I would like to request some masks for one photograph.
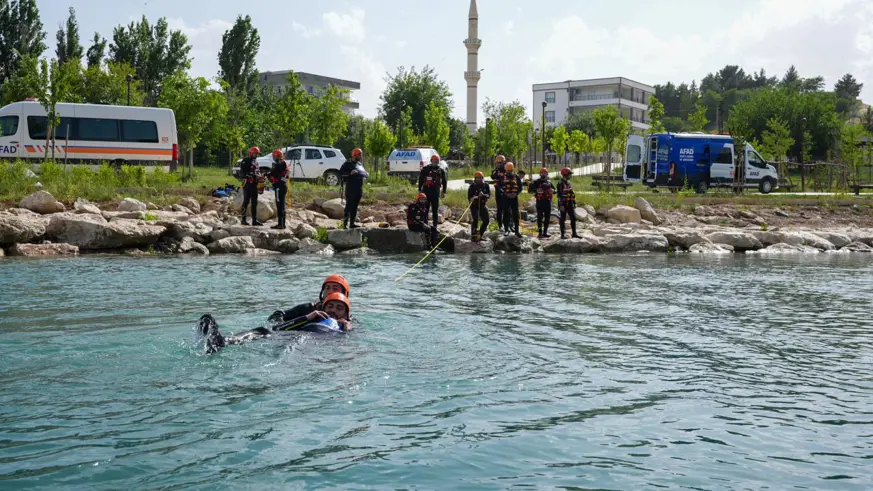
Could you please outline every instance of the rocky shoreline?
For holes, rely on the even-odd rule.
[[[74,202],[69,210],[45,191],[39,191],[23,199],[18,207],[0,211],[0,255],[32,257],[71,256],[87,253],[115,253],[131,255],[205,255],[216,254],[276,255],[280,254],[361,255],[384,253],[419,253],[428,250],[425,235],[407,230],[402,206],[363,207],[358,216],[364,217],[361,229],[337,230],[343,209],[339,200],[315,201],[303,209],[289,209],[287,215],[288,230],[270,229],[276,213],[271,194],[262,195],[257,216],[269,226],[255,227],[241,225],[238,216],[240,200],[212,199],[203,205],[193,198],[184,198],[176,205],[160,208],[128,197],[108,211],[81,199]],[[490,232],[478,243],[470,241],[469,216],[455,225],[460,210],[442,207],[440,231],[447,237],[442,248],[449,253],[565,253],[679,252],[710,254],[768,254],[837,252],[850,253],[873,252],[873,229],[831,219],[829,227],[769,226],[761,214],[729,207],[696,207],[693,214],[656,211],[644,198],[637,198],[633,207],[621,205],[597,210],[587,205],[576,209],[580,239],[559,240],[554,217],[552,226],[553,238],[545,240]],[[788,218],[788,213],[775,208],[769,219]]]

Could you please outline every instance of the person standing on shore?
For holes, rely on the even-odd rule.
[[[471,203],[472,224],[471,225],[471,234],[473,242],[479,242],[487,229],[490,219],[487,207],[487,201],[490,197],[490,186],[484,180],[484,174],[481,172],[476,172],[474,176],[474,183],[469,186],[468,191],[468,199]],[[478,226],[480,219],[482,223],[480,229]]]
[[[502,155],[497,155],[495,162],[495,167],[491,174],[491,178],[494,182],[495,190],[496,212],[496,218],[498,225],[498,231],[503,231],[504,223],[504,210],[505,206],[504,199],[503,182],[505,174],[505,157]]]
[[[258,182],[262,178],[257,158],[260,153],[260,149],[254,146],[249,149],[248,156],[242,160],[240,167],[240,171],[243,178],[243,189],[244,197],[241,211],[242,217],[240,222],[244,225],[248,225],[246,214],[246,210],[251,202],[251,206],[252,226],[259,226],[263,225],[257,218]]]
[[[437,244],[439,206],[440,198],[444,198],[447,190],[447,183],[448,179],[446,171],[440,167],[440,156],[435,154],[431,156],[430,164],[422,168],[420,174],[418,184],[418,191],[425,194],[430,207],[433,219],[433,223],[431,229],[431,240],[432,244]]]
[[[352,150],[351,159],[343,164],[340,169],[340,174],[341,178],[345,184],[345,193],[346,205],[344,210],[343,229],[358,228],[355,224],[358,207],[363,195],[363,183],[369,176],[362,163],[362,152],[360,148],[356,148]]]
[[[558,185],[557,190],[560,218],[559,222],[561,235],[562,240],[566,238],[565,231],[565,221],[568,214],[571,222],[572,238],[581,238],[577,234],[575,209],[576,205],[575,195],[570,181],[573,171],[569,168],[564,168],[560,170],[562,178]]]
[[[273,186],[276,200],[278,225],[271,227],[273,229],[286,229],[286,198],[288,189],[287,184],[289,169],[287,162],[284,160],[282,151],[277,149],[272,152],[273,164],[269,175],[269,179]]]
[[[540,169],[539,178],[531,183],[529,188],[529,192],[535,195],[536,203],[537,218],[538,238],[550,238],[548,231],[552,207],[552,198],[555,190],[554,186],[549,177],[548,169],[544,167]]]
[[[504,232],[507,236],[514,231],[516,237],[521,237],[519,226],[519,214],[518,195],[522,188],[522,184],[521,180],[514,172],[514,163],[508,162],[504,165],[505,173],[503,180],[504,206],[503,214],[504,222]]]

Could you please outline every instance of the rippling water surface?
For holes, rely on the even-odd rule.
[[[399,283],[392,281],[419,257],[387,257],[375,259],[238,258],[185,259],[86,257],[67,260],[0,260],[0,489],[307,489],[311,488],[496,489],[873,489],[873,260],[833,255],[796,259],[641,256],[437,257]],[[303,337],[292,344],[266,340],[227,348],[216,356],[202,356],[192,342],[192,326],[201,312],[213,312],[227,333],[258,324],[275,308],[313,299],[324,276],[338,270],[349,276],[358,331],[344,338]]]

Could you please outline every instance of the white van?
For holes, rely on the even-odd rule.
[[[430,163],[431,157],[435,155],[439,156],[435,149],[425,146],[418,146],[405,149],[397,149],[391,152],[387,161],[387,175],[407,178],[417,182],[422,168]],[[441,158],[440,166],[448,172],[448,166]]]
[[[178,161],[178,138],[174,113],[171,109],[87,104],[58,103],[55,107],[61,122],[56,129],[54,147],[48,141],[48,155],[60,160],[65,158],[72,163],[88,163],[141,164],[162,165],[174,168]],[[42,105],[35,101],[21,101],[0,108],[0,159],[42,159],[46,154],[47,113]]]

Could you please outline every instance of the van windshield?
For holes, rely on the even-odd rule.
[[[7,137],[16,135],[18,131],[19,120],[19,116],[13,115],[0,117],[0,137]]]

